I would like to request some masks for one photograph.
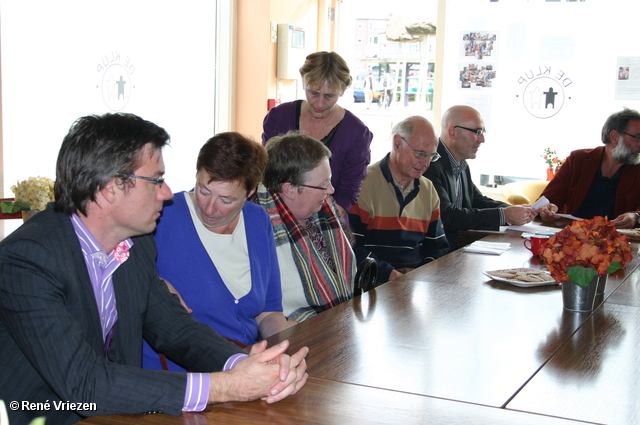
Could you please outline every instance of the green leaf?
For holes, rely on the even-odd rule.
[[[619,262],[611,262],[610,265],[610,267],[608,268],[606,273],[608,274],[613,273],[623,268],[622,267]]]
[[[3,213],[15,213],[22,210],[28,211],[31,210],[30,205],[20,201],[2,201],[0,204]]]
[[[7,214],[9,214],[13,212],[13,203],[10,201],[1,201],[0,204],[0,206],[2,213]]]
[[[29,425],[45,425],[46,417],[39,417],[32,420]]]
[[[569,266],[567,269],[567,273],[571,281],[583,288],[587,288],[597,274],[596,270],[577,265],[574,266]]]
[[[22,210],[28,211],[32,209],[31,208],[30,205],[20,201],[14,201],[13,205],[14,209],[14,213],[15,212]]]

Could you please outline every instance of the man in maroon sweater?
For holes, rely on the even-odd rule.
[[[606,216],[619,228],[632,228],[639,225],[640,211],[640,115],[636,110],[625,109],[609,116],[602,129],[602,139],[604,146],[591,149],[574,150],[541,195],[551,202],[539,210],[540,216],[544,221],[558,219],[557,213],[569,214],[582,218],[590,219],[596,216]]]

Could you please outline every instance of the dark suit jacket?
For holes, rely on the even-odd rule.
[[[113,278],[118,314],[110,357],[112,361],[106,360],[96,302],[80,246],[68,216],[48,209],[33,217],[0,244],[0,396],[7,404],[11,401],[49,402],[51,409],[47,411],[9,411],[10,424],[15,425],[27,424],[32,417],[47,416],[47,424],[70,424],[92,415],[156,412],[179,415],[183,406],[186,383],[185,373],[141,369],[142,340],[143,336],[156,348],[192,371],[220,371],[228,358],[241,350],[221,337],[211,328],[194,320],[158,278],[155,269],[156,248],[152,237],[148,235],[133,238],[134,243],[128,260],[117,269]],[[53,409],[55,401],[96,403],[97,410],[78,412]]]
[[[449,158],[441,139],[437,150],[441,157],[438,161],[431,163],[424,175],[433,183],[440,198],[440,204],[441,216],[447,238],[450,245],[450,252],[458,248],[458,231],[471,229],[478,230],[499,230],[500,222],[500,214],[497,208],[508,207],[509,205],[482,195],[471,179],[469,167],[461,174],[463,195],[462,208],[455,207],[453,203],[455,196],[455,181],[452,167]]]
[[[601,165],[605,147],[602,146],[594,149],[586,149],[573,151],[562,166],[558,173],[541,194],[558,206],[558,213],[575,214],[585,201],[594,179]],[[624,213],[640,210],[640,165],[624,165],[620,177],[615,199],[615,216],[608,219],[613,219]]]

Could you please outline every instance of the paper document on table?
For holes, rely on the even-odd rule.
[[[508,228],[508,226],[500,226],[498,230],[475,229],[470,229],[467,231],[472,232],[476,232],[488,234],[498,234],[505,233]]]
[[[548,227],[538,224],[533,223],[529,223],[524,225],[513,225],[508,227],[509,230],[520,231],[532,234],[547,234],[552,235],[560,231],[560,228],[556,228]]]
[[[581,220],[581,218],[568,214],[556,214],[557,216],[565,218],[572,220]]]
[[[511,245],[510,243],[499,243],[479,241],[476,241],[471,244],[464,247],[463,250],[466,252],[482,253],[486,254],[499,255],[506,251],[510,249]]]

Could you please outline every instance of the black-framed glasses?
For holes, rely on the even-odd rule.
[[[303,184],[297,185],[300,186],[320,190],[326,193],[327,190],[331,185],[330,181],[325,187],[317,186]]]
[[[640,142],[640,134],[633,135],[628,133],[624,131],[618,130],[618,132],[629,136],[635,139],[637,141],[635,142]]]
[[[477,138],[486,134],[486,130],[485,129],[477,128],[478,129],[469,128],[462,126],[456,125],[455,128],[460,128],[471,132],[476,134]]]
[[[413,152],[414,156],[419,159],[425,159],[429,158],[430,162],[436,162],[441,156],[437,152],[431,153],[425,152],[427,151],[418,150],[414,149],[408,142],[404,137],[400,136],[403,141],[408,145]]]
[[[158,185],[159,188],[163,188],[162,187],[165,182],[165,178],[155,178],[143,176],[135,175],[131,174],[118,173],[114,176],[117,177],[133,178],[140,179],[152,182]]]

